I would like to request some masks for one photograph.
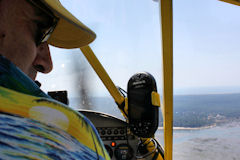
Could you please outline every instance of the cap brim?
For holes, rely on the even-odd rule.
[[[60,0],[43,0],[43,1],[46,5],[55,15],[56,16],[60,18],[57,25],[55,29],[48,40],[48,43],[54,46],[62,48],[69,48],[67,49],[75,48],[79,48],[83,46],[85,46],[92,42],[96,37],[96,34],[92,31],[86,26],[82,23],[63,7],[59,1]]]

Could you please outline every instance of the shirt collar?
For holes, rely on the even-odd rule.
[[[17,91],[22,93],[40,97],[48,97],[49,99],[49,96],[42,91],[37,84],[26,75],[17,67],[10,61],[4,57],[5,56],[0,55],[0,86]]]

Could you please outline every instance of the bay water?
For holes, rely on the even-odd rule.
[[[240,160],[240,122],[232,122],[224,125],[207,128],[189,129],[191,128],[174,129],[173,134],[173,159],[176,160],[218,160],[222,159],[233,160]],[[164,145],[163,130],[159,129],[156,134],[156,137],[159,142]]]

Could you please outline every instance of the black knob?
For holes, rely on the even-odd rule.
[[[120,134],[124,134],[124,130],[120,130]]]
[[[112,134],[112,132],[113,131],[109,130],[107,132],[108,135]]]
[[[104,131],[103,129],[101,132],[101,135],[105,135],[106,133],[105,129]]]
[[[114,131],[115,136],[117,133],[118,135],[118,130],[116,128]]]

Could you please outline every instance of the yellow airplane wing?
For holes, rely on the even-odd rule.
[[[240,0],[219,0],[225,2],[236,5],[240,6]]]

